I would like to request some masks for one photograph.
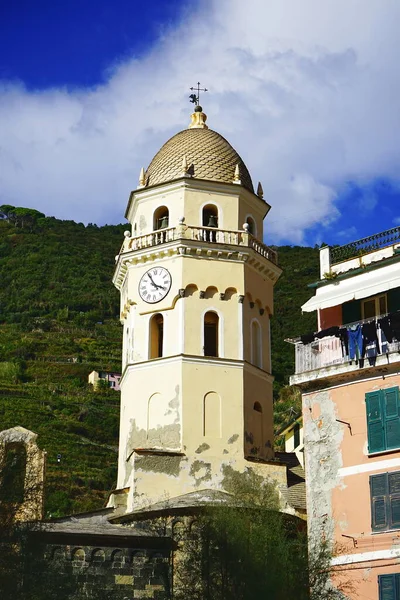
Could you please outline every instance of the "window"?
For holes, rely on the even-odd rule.
[[[376,316],[383,315],[387,313],[387,300],[386,293],[372,298],[366,299],[361,302],[362,314],[362,319],[372,318]]]
[[[214,312],[210,312],[205,313],[204,320],[204,355],[206,356],[219,357],[218,346],[218,331],[219,319],[218,315]]]
[[[400,447],[400,414],[399,391],[398,387],[389,388],[372,392],[366,394],[366,401],[368,440],[369,453],[371,453],[394,449]]]
[[[163,326],[164,320],[162,314],[156,314],[151,318],[150,325],[150,358],[159,358],[163,356]]]
[[[400,528],[400,471],[397,471],[370,476],[371,514],[371,523],[372,531],[384,531]]]
[[[161,206],[154,212],[153,221],[153,229],[154,231],[162,229],[167,228],[169,224],[169,212],[167,207],[163,206]]]
[[[379,594],[379,600],[400,600],[400,572],[395,574],[391,574],[378,576]]]

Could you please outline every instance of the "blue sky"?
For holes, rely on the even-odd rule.
[[[265,223],[265,243],[314,244],[324,242],[342,244],[400,224],[400,78],[398,70],[400,2],[375,0],[303,0],[299,3],[292,0],[130,0],[71,0],[66,3],[48,0],[4,0],[0,5],[0,203],[32,207],[56,217],[100,224],[121,222],[130,190],[136,188],[140,167],[146,167],[162,143],[189,123],[188,88],[200,79],[210,90],[203,102],[210,127],[224,135],[243,157],[256,183],[260,180],[272,209]]]

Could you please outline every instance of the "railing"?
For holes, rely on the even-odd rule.
[[[368,253],[391,245],[397,242],[400,242],[400,227],[393,228],[359,240],[350,243],[339,247],[332,247],[330,250],[331,264],[335,264],[348,259],[364,255]]]
[[[224,230],[215,228],[180,225],[177,227],[173,227],[162,229],[140,236],[126,238],[120,252],[124,252],[135,250],[145,249],[177,240],[184,239],[214,244],[241,246],[252,248],[259,254],[269,260],[274,264],[278,264],[277,252],[264,244],[245,231]]]
[[[304,345],[300,342],[295,343],[295,373],[298,374],[331,366],[349,363],[350,360],[348,356],[343,356],[342,345],[341,340],[336,337],[330,336]],[[388,343],[388,353],[398,352],[400,347],[400,342]],[[365,365],[369,365],[367,357],[364,357]]]

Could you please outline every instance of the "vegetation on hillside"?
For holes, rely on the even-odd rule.
[[[119,408],[119,393],[106,388],[95,393],[87,383],[87,376],[93,369],[119,371],[121,363],[121,327],[119,323],[119,295],[111,282],[115,256],[119,250],[126,225],[100,227],[55,219],[34,210],[3,205],[0,212],[0,430],[20,425],[39,433],[38,444],[48,452],[46,495],[46,513],[54,516],[72,512],[88,510],[102,505],[116,478]],[[317,278],[318,253],[316,249],[286,246],[278,248],[280,264],[284,271],[275,289],[275,314],[272,321],[273,369],[275,376],[275,414],[277,427],[289,420],[299,403],[298,396],[287,387],[289,375],[293,372],[294,348],[283,340],[315,328],[314,315],[301,315],[300,306],[311,295],[306,285]]]

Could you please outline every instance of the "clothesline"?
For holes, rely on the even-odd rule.
[[[300,341],[305,345],[311,344],[315,341],[323,339],[331,336],[339,338],[341,342],[343,357],[347,357],[351,360],[355,360],[360,361],[360,366],[363,366],[363,361],[366,356],[368,358],[370,365],[374,365],[378,354],[387,354],[389,351],[389,343],[396,341],[400,342],[400,311],[396,311],[383,316],[377,316],[367,320],[355,322],[351,324],[330,327],[318,332],[310,333],[300,336]]]

